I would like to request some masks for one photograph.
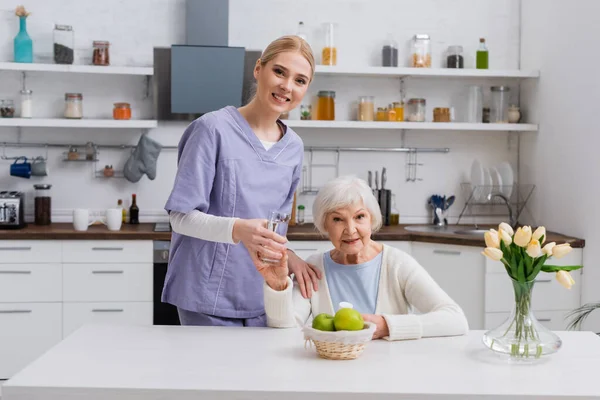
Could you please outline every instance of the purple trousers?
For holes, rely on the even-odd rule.
[[[244,319],[220,317],[186,310],[178,307],[178,312],[180,321],[182,326],[226,326],[249,327],[266,327],[266,315],[264,314],[257,317]]]

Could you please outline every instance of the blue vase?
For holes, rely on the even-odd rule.
[[[33,48],[32,41],[26,30],[26,17],[19,17],[20,21],[20,28],[19,32],[14,39],[14,61],[21,63],[33,63]]]

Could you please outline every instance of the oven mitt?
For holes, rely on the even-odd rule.
[[[154,180],[156,176],[156,169],[157,159],[161,149],[161,145],[144,134],[141,137],[135,149],[125,164],[123,173],[125,178],[131,182],[138,182],[145,173],[150,180]]]

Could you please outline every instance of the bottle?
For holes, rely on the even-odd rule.
[[[390,225],[398,225],[399,223],[399,212],[396,206],[396,195],[392,193],[392,207],[390,213]]]
[[[301,20],[298,24],[298,26],[296,36],[297,36],[303,39],[307,42],[308,42],[308,35],[303,22]]]
[[[126,211],[123,205],[123,203],[122,199],[118,199],[118,204],[117,208],[121,210],[122,216],[122,223],[126,223]]]
[[[139,209],[136,202],[136,194],[132,194],[132,204],[129,210],[130,215],[130,219],[129,223],[132,224],[139,224]]]
[[[479,69],[488,69],[489,65],[489,54],[488,49],[486,46],[485,40],[484,38],[480,38],[480,45],[476,53],[476,68]]]
[[[300,225],[304,224],[305,220],[305,207],[304,205],[300,205],[298,206],[297,221],[298,225]]]

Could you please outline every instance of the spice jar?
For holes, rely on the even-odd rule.
[[[508,93],[510,88],[506,86],[492,86],[491,89],[491,94],[490,121],[492,123],[508,123],[508,108],[509,100]]]
[[[390,37],[387,42],[382,48],[382,66],[387,67],[398,67],[398,46],[396,42]]]
[[[520,111],[519,107],[515,105],[511,105],[509,108],[508,113],[508,119],[509,123],[518,123],[521,117]]]
[[[407,107],[407,121],[412,122],[424,122],[426,113],[426,100],[421,98],[413,98],[408,100]]]
[[[110,43],[106,41],[93,41],[93,65],[106,66],[110,65],[110,61],[109,50]]]
[[[14,117],[15,109],[13,100],[3,100],[0,104],[0,116],[3,118],[10,118]]]
[[[114,170],[112,165],[106,165],[103,171],[103,175],[106,177],[113,177],[114,175]]]
[[[21,97],[21,118],[32,118],[32,113],[33,115],[32,108],[33,102],[32,95],[32,91],[30,90],[22,90],[20,91]]]
[[[309,103],[309,105],[301,105],[300,108],[300,119],[303,120],[311,120],[312,118],[312,107]]]
[[[305,207],[304,205],[300,205],[298,206],[297,219],[297,224],[300,225],[304,224],[305,220]]]
[[[445,108],[436,107],[433,111],[433,122],[451,122],[451,115],[450,108]]]
[[[67,159],[70,161],[74,161],[79,159],[79,154],[77,148],[73,147],[70,147],[67,155]]]
[[[463,47],[461,46],[449,46],[447,54],[447,68],[456,68],[460,69],[464,68]]]
[[[394,122],[396,121],[396,112],[392,104],[390,104],[387,110],[387,121]]]
[[[425,34],[418,34],[414,36],[412,41],[411,60],[411,67],[418,68],[431,68],[431,48],[430,39],[429,35]]]
[[[80,119],[83,117],[82,102],[82,93],[65,93],[65,106],[64,117],[72,119]]]
[[[404,103],[402,102],[394,102],[393,105],[393,107],[396,113],[396,121],[404,121]]]
[[[51,185],[47,184],[35,184],[34,187],[35,191],[34,208],[34,213],[35,217],[34,222],[37,225],[51,225],[51,190]]]
[[[114,103],[113,114],[113,119],[118,120],[127,120],[131,119],[131,111],[130,104],[128,103]]]
[[[324,23],[325,39],[325,45],[322,51],[322,65],[328,65],[332,66],[337,65],[337,50],[335,41],[334,36],[336,28],[336,24],[332,23]]]
[[[358,115],[358,121],[374,121],[374,96],[359,96]]]
[[[74,33],[71,25],[55,25],[53,32],[54,52],[54,62],[57,64],[73,64],[74,58]]]
[[[386,121],[387,119],[387,109],[383,107],[379,107],[377,108],[376,119],[378,121]]]
[[[488,107],[484,107],[482,111],[482,122],[485,123],[490,123],[490,108]]]
[[[334,103],[335,96],[335,91],[318,91],[318,107],[317,114],[319,120],[335,120],[335,101]]]

